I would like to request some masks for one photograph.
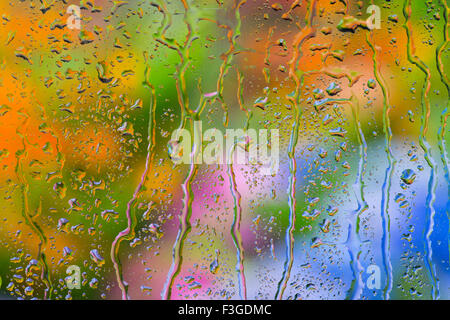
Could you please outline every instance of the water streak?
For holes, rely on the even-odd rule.
[[[240,299],[245,301],[247,298],[246,280],[244,270],[244,251],[240,229],[242,217],[241,196],[238,190],[234,171],[233,164],[228,164],[228,173],[229,177],[230,189],[233,199],[234,206],[233,213],[233,222],[231,228],[231,233],[234,245],[235,245],[237,253],[236,254],[237,259],[236,270],[238,274],[239,289]],[[236,145],[234,145],[230,151],[230,155],[231,159],[232,159]]]
[[[21,138],[23,149],[16,151],[16,160],[15,173],[20,185],[22,205],[22,216],[25,220],[25,222],[39,238],[40,242],[38,248],[37,258],[40,264],[41,270],[41,279],[46,286],[44,297],[44,299],[52,299],[53,287],[50,275],[49,269],[44,251],[47,244],[47,238],[39,224],[33,219],[41,214],[42,206],[42,201],[40,204],[35,215],[31,216],[28,201],[29,185],[25,178],[23,169],[22,158],[27,155],[26,136],[18,130],[21,128],[26,128],[29,117],[25,114],[26,117],[23,123],[16,130],[17,135]]]
[[[439,148],[443,165],[445,177],[448,185],[448,199],[446,208],[449,224],[448,241],[449,261],[450,259],[450,180],[449,159],[447,151],[445,136],[448,118],[450,114],[450,83],[447,75],[445,71],[445,67],[442,61],[442,56],[449,43],[450,15],[450,10],[446,0],[441,0],[440,2],[444,10],[444,19],[445,23],[444,28],[444,41],[441,46],[437,48],[436,57],[437,55],[437,65],[442,81],[446,87],[447,91],[447,104],[441,115],[441,123],[438,132],[438,138]]]
[[[189,120],[191,124],[191,132],[195,131],[194,121],[199,119],[199,116],[204,106],[204,101],[202,96],[197,111],[189,109],[189,99],[186,87],[185,73],[189,64],[189,50],[192,44],[197,38],[194,34],[191,23],[189,21],[189,8],[188,4],[185,0],[181,0],[184,8],[184,21],[188,31],[184,43],[180,44],[176,41],[168,41],[165,36],[165,33],[171,25],[171,19],[163,0],[158,6],[160,12],[165,12],[163,23],[167,23],[165,27],[161,27],[156,40],[170,49],[175,50],[178,54],[180,58],[180,63],[176,66],[177,71],[175,75],[176,81],[177,96],[181,112],[180,128],[184,128]],[[183,259],[182,253],[185,241],[191,228],[190,219],[192,211],[193,194],[191,184],[197,173],[198,167],[195,163],[196,156],[201,145],[194,143],[190,153],[190,166],[189,171],[181,187],[183,191],[183,208],[179,218],[180,220],[178,232],[172,251],[172,263],[167,276],[161,295],[163,299],[171,299],[172,289],[176,277],[180,273]]]
[[[231,162],[228,166],[228,173],[230,185],[230,189],[233,199],[234,206],[233,211],[233,222],[231,228],[231,234],[236,250],[236,254],[237,260],[236,269],[238,276],[240,299],[247,300],[247,292],[246,279],[244,269],[244,251],[240,229],[242,217],[241,196],[238,190],[233,164]],[[252,114],[244,105],[243,100],[243,84],[244,78],[239,70],[236,70],[238,78],[238,83],[237,98],[239,103],[240,109],[246,113],[247,118],[244,130],[248,130],[250,121]],[[230,159],[233,159],[233,154],[237,144],[234,144],[230,153]]]
[[[154,87],[150,84],[149,79],[150,68],[148,65],[145,73],[146,77],[144,83],[151,89],[151,98],[149,110],[148,137],[147,155],[146,157],[145,168],[141,176],[140,182],[136,188],[132,197],[127,204],[126,214],[127,222],[127,227],[117,234],[111,246],[110,256],[114,267],[118,284],[122,294],[122,299],[125,300],[129,299],[128,292],[128,287],[123,278],[122,267],[119,256],[120,243],[125,240],[130,241],[135,237],[135,229],[137,221],[134,209],[137,200],[144,186],[154,158],[154,150],[156,145],[155,136],[156,123],[155,122],[156,96]],[[148,58],[145,54],[146,60],[148,60]]]

